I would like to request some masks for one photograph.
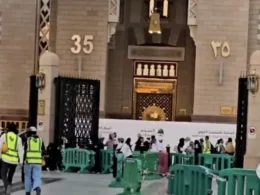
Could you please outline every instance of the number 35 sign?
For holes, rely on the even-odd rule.
[[[82,37],[79,35],[73,35],[71,38],[71,39],[74,43],[74,46],[70,48],[71,52],[74,54],[78,54],[82,51],[86,54],[91,54],[93,52],[94,48],[93,42],[94,38],[94,36],[92,35],[86,35],[83,37]]]

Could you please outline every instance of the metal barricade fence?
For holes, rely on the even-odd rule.
[[[91,168],[95,165],[95,156],[94,158],[95,153],[94,152],[89,150],[72,148],[67,148],[69,149],[65,149],[63,156],[63,160],[65,168],[64,172],[73,172],[88,173]]]
[[[102,150],[101,153],[101,162],[102,174],[110,173],[112,172],[113,162],[113,157],[114,151],[112,150]]]

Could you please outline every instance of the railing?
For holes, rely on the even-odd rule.
[[[168,180],[168,194],[181,195],[210,195],[213,193],[212,182],[216,180],[218,185],[218,195],[253,195],[260,194],[260,181],[257,176],[255,170],[231,168],[233,163],[233,157],[228,155],[220,154],[199,154],[199,163],[203,165],[188,165],[194,161],[193,155],[176,154],[172,154],[174,163],[170,166]],[[115,187],[124,188],[124,193],[134,192],[138,194],[140,191],[142,180],[157,179],[161,178],[158,173],[158,164],[160,164],[160,153],[150,152],[143,153],[145,154],[135,153],[132,158],[124,160],[123,154],[117,154],[117,177],[110,183],[109,187]],[[64,155],[64,164],[66,168],[65,171],[78,171],[82,173],[87,173],[89,169],[93,167],[94,163],[94,153],[91,151],[80,149],[66,149]],[[108,168],[112,162],[111,156],[112,152],[110,151],[103,151],[102,157],[106,158],[102,160],[103,167]]]
[[[235,169],[228,169],[220,171],[219,176],[217,179],[218,183],[218,195],[244,195],[242,194],[251,195],[255,195],[260,194],[260,181],[256,174],[256,170],[241,169],[237,169],[233,168]]]
[[[65,168],[64,172],[73,172],[88,173],[90,168],[94,167],[95,161],[94,155],[96,154],[92,151],[87,150],[83,149],[77,149],[67,148],[69,149],[65,149],[65,151],[63,155],[63,161]]]
[[[171,167],[170,172],[170,174],[168,178],[168,194],[181,195],[210,195],[212,192],[211,187],[212,189],[212,175],[210,174],[211,170],[207,168],[202,166],[190,165],[182,165],[178,164],[180,165],[175,165]]]
[[[218,175],[214,174],[213,171],[206,167],[194,165],[173,165],[170,169],[170,174],[168,178],[168,194],[187,195],[211,195],[213,191],[212,184],[214,178],[217,182],[218,186],[217,187],[218,195],[253,195],[260,194],[260,180],[257,176],[255,170],[242,169],[238,169],[234,168],[221,170]]]
[[[143,177],[142,176],[142,164],[141,160],[132,158],[133,159],[126,159],[124,167],[123,175],[124,189],[123,193],[121,194],[140,194]]]
[[[102,150],[101,153],[101,163],[102,173],[104,174],[113,172],[110,170],[112,170],[113,162],[113,157],[114,151],[112,150]]]
[[[212,170],[214,174],[215,173],[217,174],[222,170],[232,168],[233,166],[234,157],[230,155],[224,154],[199,154],[199,165],[205,166],[206,167]]]

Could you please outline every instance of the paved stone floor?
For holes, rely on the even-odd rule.
[[[112,175],[95,175],[89,174],[83,175],[85,174],[69,173],[59,173],[53,172],[51,173],[44,173],[44,182],[42,195],[115,195],[123,191],[120,189],[115,189],[107,187],[111,180]],[[167,183],[167,179],[162,179],[155,181],[144,181],[142,188],[142,195],[166,195]],[[20,181],[20,175],[21,174],[17,173],[14,178],[14,188],[13,186],[15,192],[11,195],[25,195],[24,190],[22,190],[22,185]],[[213,183],[214,188],[216,188],[216,182]],[[214,195],[218,194],[215,191],[213,194]],[[1,190],[1,186],[0,189],[0,194],[2,194]],[[0,182],[0,186],[3,184]]]

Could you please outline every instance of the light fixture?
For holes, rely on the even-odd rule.
[[[157,34],[161,34],[160,18],[160,14],[158,12],[155,11],[151,14],[150,18],[149,33],[152,34],[156,33]]]
[[[45,74],[41,72],[37,74],[36,77],[36,88],[41,89],[41,90],[45,88],[46,78],[45,79]]]
[[[259,76],[256,72],[256,70],[253,70],[252,73],[247,76],[247,85],[248,89],[253,95],[258,91],[259,85]]]

